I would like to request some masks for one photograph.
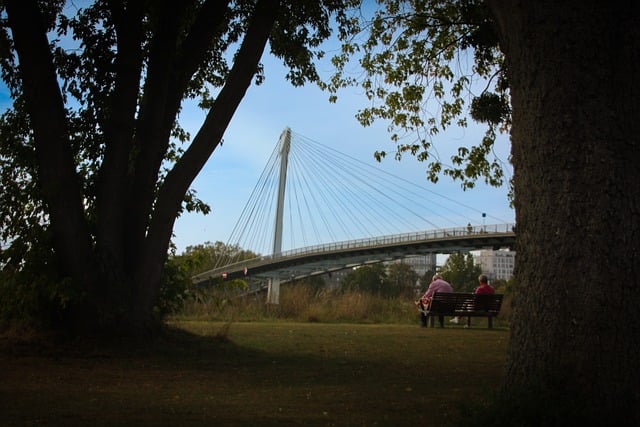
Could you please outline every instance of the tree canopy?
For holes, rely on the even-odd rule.
[[[474,256],[470,253],[452,253],[447,259],[440,272],[444,279],[448,281],[456,292],[473,292],[478,285],[478,276],[482,273],[482,269],[474,263]]]
[[[498,47],[498,38],[492,26],[489,10],[481,0],[467,0],[455,3],[448,0],[422,2],[387,0],[372,12],[372,16],[356,21],[349,31],[341,33],[342,51],[332,59],[337,71],[324,87],[332,93],[331,100],[335,101],[341,88],[355,84],[363,88],[370,105],[360,110],[356,117],[362,125],[367,126],[380,119],[388,123],[391,140],[398,145],[394,157],[399,160],[406,152],[427,163],[427,177],[435,183],[443,175],[462,181],[463,188],[473,188],[477,179],[484,179],[489,185],[503,185],[504,173],[502,160],[493,154],[493,146],[498,132],[507,132],[510,126],[511,116],[508,82],[504,69],[504,58]],[[465,142],[449,160],[438,157],[436,142],[438,135],[451,126],[467,127],[469,118],[486,125],[485,134],[481,141]],[[363,73],[352,73],[352,67],[355,59]],[[380,160],[389,154],[384,150],[376,151],[376,158]]]
[[[366,292],[377,295],[388,295],[390,291],[388,284],[388,278],[383,263],[377,263],[370,265],[366,265],[358,267],[346,274],[340,283],[340,289],[344,292]]]
[[[416,285],[419,278],[418,274],[411,265],[401,261],[392,263],[387,268],[387,275],[388,285],[395,291],[390,295],[411,299],[415,298],[416,292]]]
[[[295,86],[318,80],[314,61],[323,55],[318,46],[331,34],[331,19],[345,20],[344,10],[352,1],[194,0],[177,2],[115,1],[101,0],[79,3],[56,0],[7,0],[0,2],[0,66],[3,81],[14,103],[0,118],[1,143],[0,148],[0,226],[3,308],[3,317],[16,315],[16,310],[35,319],[51,319],[68,329],[136,330],[143,335],[156,324],[153,314],[176,217],[185,210],[207,213],[209,209],[189,186],[219,143],[237,107],[251,84],[260,84],[265,78],[260,60],[266,47],[289,68],[287,79]],[[208,113],[200,129],[192,136],[180,126],[180,110],[184,100],[195,100]]]

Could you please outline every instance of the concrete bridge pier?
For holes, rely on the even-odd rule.
[[[268,283],[267,304],[279,304],[280,282],[280,278],[270,279]]]

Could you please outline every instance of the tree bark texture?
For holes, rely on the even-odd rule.
[[[512,396],[525,391],[563,397],[558,410],[602,421],[625,420],[625,425],[638,425],[640,402],[640,287],[640,200],[638,166],[640,159],[640,9],[637,2],[570,2],[515,0],[489,1],[507,63],[513,110],[512,146],[517,234],[516,288],[508,363],[503,392]]]

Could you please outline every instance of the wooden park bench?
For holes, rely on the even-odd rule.
[[[429,321],[430,326],[434,328],[434,317],[438,316],[440,327],[444,327],[444,316],[455,316],[467,318],[467,326],[470,327],[471,321],[471,317],[488,317],[488,328],[493,328],[493,318],[499,314],[503,298],[503,294],[482,295],[477,295],[473,293],[448,293],[436,292],[433,296],[430,304],[425,313]]]

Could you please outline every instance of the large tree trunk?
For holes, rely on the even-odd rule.
[[[262,0],[257,3],[255,12],[242,43],[233,67],[224,86],[218,95],[203,124],[187,150],[166,177],[158,193],[150,224],[143,243],[141,254],[137,260],[134,275],[135,289],[133,309],[134,326],[138,328],[142,327],[142,331],[153,315],[152,310],[157,299],[161,285],[162,271],[166,258],[174,223],[186,192],[221,140],[228,125],[251,83],[252,79],[258,70],[258,65],[268,41],[268,38],[279,11],[279,0]]]
[[[208,61],[211,44],[227,27],[229,1],[208,0],[197,7],[190,2],[175,2],[146,9],[144,2],[111,2],[109,11],[118,34],[114,90],[100,126],[105,132],[105,155],[99,174],[96,211],[87,213],[70,143],[68,121],[48,40],[44,16],[36,0],[6,1],[6,8],[19,59],[25,97],[34,134],[40,186],[47,205],[61,278],[70,278],[81,296],[71,302],[63,309],[69,329],[148,336],[158,324],[154,309],[157,302],[173,226],[188,188],[218,144],[259,68],[259,62],[280,10],[279,0],[258,0],[234,64],[203,125],[182,157],[157,187],[174,123],[195,73]],[[154,31],[148,60],[143,58],[142,34],[144,19],[149,19],[147,30]],[[143,59],[146,63],[142,101],[138,104]],[[90,224],[85,217],[90,215],[95,222]]]
[[[501,47],[507,59],[513,111],[512,147],[517,228],[517,283],[508,363],[503,390],[505,396],[524,395],[548,406],[534,406],[542,417],[550,412],[552,417],[583,417],[601,425],[615,425],[614,420],[624,421],[623,425],[638,425],[640,401],[640,366],[637,362],[640,351],[640,221],[640,197],[637,165],[640,160],[640,57],[639,6],[624,1],[614,5],[607,2],[569,2],[516,0],[489,2],[498,25]]]

